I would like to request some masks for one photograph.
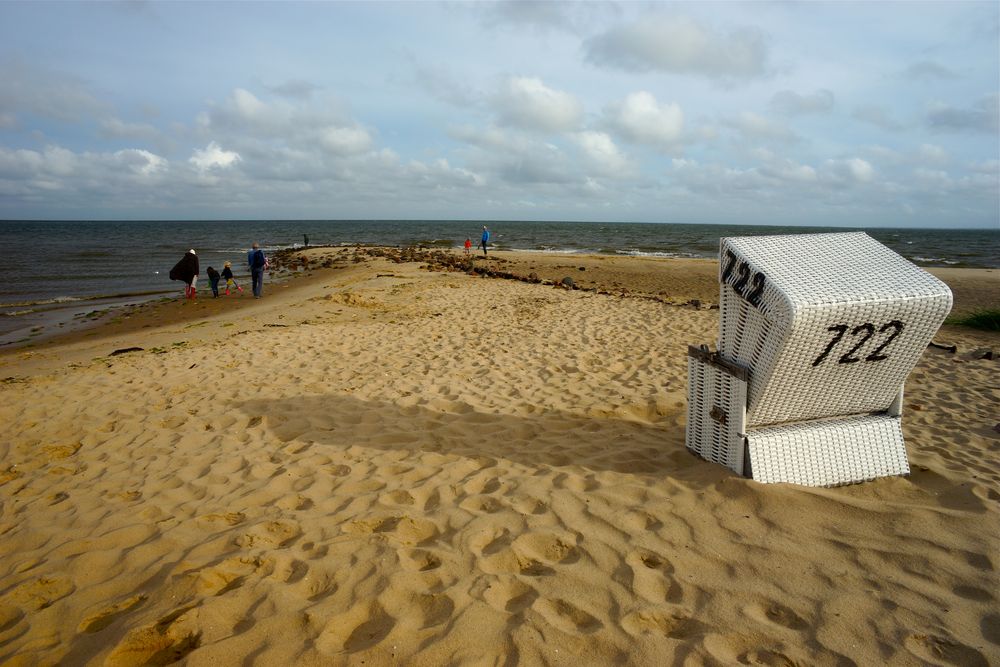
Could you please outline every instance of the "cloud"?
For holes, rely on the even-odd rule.
[[[142,176],[151,176],[164,171],[168,168],[168,164],[167,160],[157,155],[145,150],[139,149],[124,149],[113,154],[123,165],[125,165],[135,173]]]
[[[949,163],[949,154],[941,147],[936,145],[924,143],[918,148],[918,158],[925,164],[943,165]]]
[[[308,81],[297,79],[292,79],[276,85],[264,85],[265,89],[275,94],[285,97],[296,99],[309,99],[320,87]]]
[[[872,105],[866,105],[855,108],[852,116],[857,119],[885,130],[894,131],[902,129],[902,125],[890,117],[884,109],[878,106]]]
[[[482,23],[488,28],[508,28],[519,31],[528,30],[539,32],[555,31],[582,34],[590,24],[607,21],[609,17],[618,17],[622,11],[618,5],[610,2],[601,2],[587,1],[581,2],[542,0],[504,0],[499,2],[477,3],[473,5],[481,10]]]
[[[835,159],[827,160],[817,167],[771,156],[764,159],[757,166],[735,167],[716,164],[701,164],[695,160],[673,159],[670,175],[673,182],[691,193],[725,200],[750,201],[766,204],[769,210],[790,206],[797,210],[803,201],[820,199],[828,202],[842,200],[846,197],[858,197],[870,188],[877,188],[875,169],[871,164],[860,158]]]
[[[500,124],[536,131],[561,132],[575,129],[581,121],[583,109],[579,101],[571,94],[548,88],[540,79],[524,77],[509,77],[502,86],[500,91],[494,96],[493,101]]]
[[[680,16],[651,15],[633,23],[615,27],[584,42],[585,59],[594,65],[637,72],[654,71],[702,76],[715,79],[732,80],[756,78],[765,75],[768,69],[769,48],[765,35],[755,28],[740,28],[723,35],[689,18]]]
[[[971,108],[966,109],[956,108],[943,103],[937,103],[931,106],[926,116],[926,122],[931,129],[941,131],[978,132],[996,134],[1000,129],[1000,95],[992,94],[981,99]]]
[[[483,19],[485,24],[492,27],[504,25],[520,29],[527,28],[569,30],[573,29],[569,11],[560,3],[541,0],[519,0],[515,1],[492,2],[486,5]]]
[[[353,155],[365,152],[371,148],[373,143],[369,132],[361,127],[330,127],[323,130],[320,134],[320,142],[322,146],[335,155]]]
[[[724,119],[724,124],[739,131],[744,138],[752,140],[774,140],[784,142],[795,142],[800,138],[785,124],[771,120],[756,113],[747,111],[735,116]]]
[[[456,75],[445,68],[423,65],[417,65],[414,71],[414,77],[418,87],[435,99],[460,107],[468,107],[476,105],[481,102],[483,96],[480,92],[467,83],[467,79]]]
[[[39,151],[23,149],[11,150],[0,146],[0,193],[12,198],[7,204],[23,201],[44,201],[46,206],[68,206],[72,209],[78,206],[81,198],[94,201],[118,201],[121,196],[150,200],[150,191],[146,188],[159,184],[168,167],[168,161],[163,157],[141,149],[125,149],[114,152],[86,152],[76,153],[60,146],[50,145]],[[164,194],[158,189],[156,195]]]
[[[65,122],[78,122],[86,118],[105,115],[110,107],[91,93],[82,79],[64,72],[52,70],[14,58],[0,59],[0,80],[3,84],[0,88],[0,113],[32,114]]]
[[[909,65],[902,73],[902,77],[914,80],[923,80],[928,81],[957,79],[958,75],[953,71],[937,63],[929,61],[921,61]]]
[[[790,90],[785,90],[775,93],[770,102],[771,108],[780,113],[789,114],[803,114],[828,112],[833,108],[835,100],[833,92],[822,89],[810,94],[800,94]]]
[[[540,141],[535,135],[504,128],[490,127],[483,129],[465,127],[452,129],[451,137],[463,142],[469,147],[460,152],[470,170],[486,176],[493,183],[511,185],[518,187],[555,185],[566,186],[581,182],[584,177],[582,162],[569,156],[559,145],[546,141]],[[584,149],[580,142],[584,141],[593,152],[585,157],[592,158],[601,148],[601,141],[597,136],[582,140],[579,133],[573,137],[578,148]],[[605,170],[607,165],[601,165],[601,171]],[[595,163],[589,161],[589,166],[593,167]],[[605,150],[611,148],[604,143]]]
[[[188,161],[198,170],[203,172],[216,169],[226,169],[231,167],[241,160],[241,156],[237,152],[223,150],[215,141],[211,141],[205,149],[195,149]]]
[[[157,141],[161,139],[161,134],[159,130],[152,125],[141,123],[129,123],[114,117],[110,117],[101,121],[100,126],[101,135],[106,138],[117,139],[124,139],[144,141]]]
[[[628,166],[628,161],[615,144],[610,136],[602,132],[590,131],[586,131],[576,134],[575,140],[588,163],[597,174],[615,175],[624,172]]]
[[[832,159],[825,161],[820,171],[821,176],[825,178],[827,182],[843,185],[849,184],[868,183],[874,180],[875,170],[871,163],[861,158],[854,157],[845,159]]]
[[[620,102],[609,105],[604,111],[604,122],[620,136],[633,143],[649,145],[662,149],[668,149],[674,146],[680,141],[684,125],[684,116],[680,106],[675,103],[660,104],[650,92],[639,91],[628,95]]]

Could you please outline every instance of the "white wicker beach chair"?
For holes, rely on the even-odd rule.
[[[720,329],[717,353],[691,347],[688,358],[689,374],[687,447],[701,456],[761,482],[789,482],[813,486],[832,486],[910,472],[901,431],[902,390],[904,381],[951,309],[952,295],[947,285],[865,234],[851,233],[722,238],[720,244]]]

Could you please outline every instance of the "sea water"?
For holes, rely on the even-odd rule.
[[[493,248],[563,253],[587,253],[667,257],[717,257],[719,237],[848,231],[844,228],[628,223],[494,221],[393,221],[371,220],[325,221],[0,221],[0,335],[23,326],[23,318],[40,310],[78,301],[93,306],[181,293],[182,284],[168,280],[169,269],[191,248],[198,253],[202,275],[200,286],[207,289],[205,270],[210,265],[220,271],[225,261],[230,261],[237,276],[247,276],[246,256],[251,243],[258,242],[265,251],[302,246],[307,235],[310,245],[422,245],[443,248],[460,248],[467,237],[477,246],[484,224],[490,228]],[[1000,230],[864,229],[867,233],[918,265],[987,268],[1000,268]]]

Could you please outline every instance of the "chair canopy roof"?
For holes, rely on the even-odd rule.
[[[791,310],[842,303],[893,301],[907,298],[940,297],[951,293],[944,283],[863,232],[838,233],[739,237],[723,238],[721,246],[720,271],[724,271],[727,264],[726,250],[730,248],[765,276],[770,286],[780,294]]]

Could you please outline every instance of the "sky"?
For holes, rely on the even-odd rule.
[[[415,219],[560,220],[1000,229],[1000,2],[535,2],[0,2],[0,219]]]

